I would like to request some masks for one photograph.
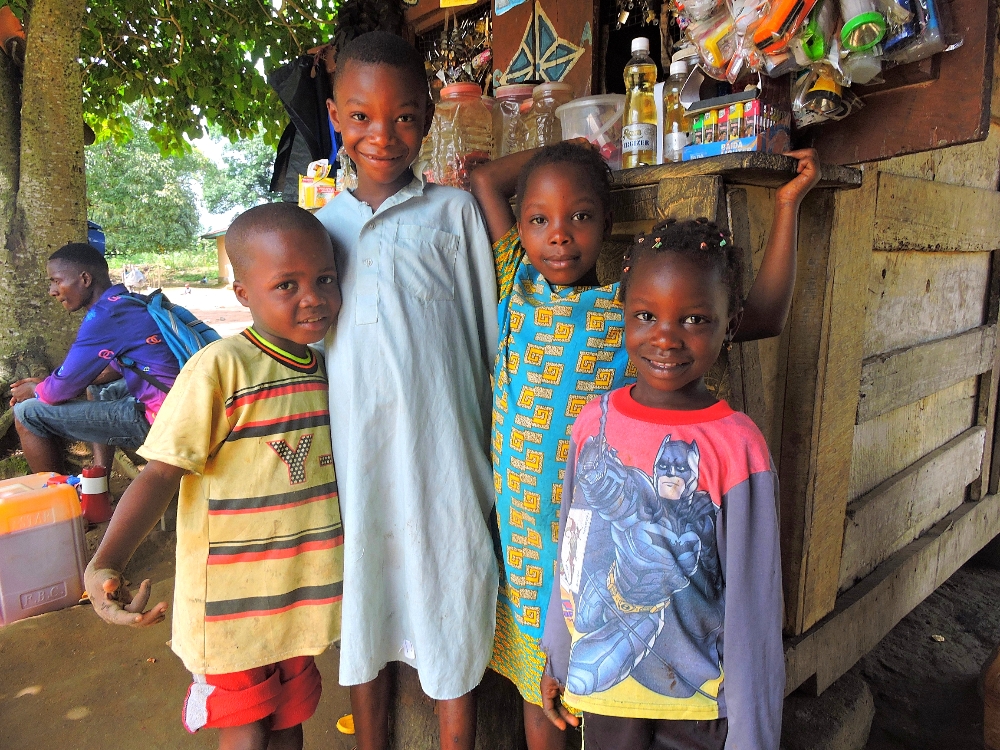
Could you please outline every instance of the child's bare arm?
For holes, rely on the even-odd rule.
[[[185,470],[159,461],[150,461],[129,487],[118,504],[101,545],[86,570],[85,583],[88,594],[97,614],[108,623],[141,627],[163,621],[167,603],[161,602],[148,611],[144,611],[149,598],[151,583],[148,579],[143,581],[134,599],[122,579],[121,572],[139,544],[152,529],[163,514],[177,490]]]
[[[491,242],[496,244],[517,222],[509,202],[516,192],[518,177],[523,167],[539,149],[532,149],[514,154],[480,165],[471,175],[471,191],[478,202],[485,218]]]
[[[799,208],[804,197],[820,180],[820,168],[816,151],[811,149],[791,151],[787,155],[798,159],[797,176],[776,191],[773,222],[761,265],[745,303],[742,322],[735,336],[736,341],[754,340],[780,335],[788,316],[793,293],[796,270],[797,229]]]

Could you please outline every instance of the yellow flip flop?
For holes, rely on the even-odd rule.
[[[343,734],[352,735],[355,733],[354,721],[352,713],[344,716],[337,720],[336,726],[337,730]]]

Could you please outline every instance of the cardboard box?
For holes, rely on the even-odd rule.
[[[790,89],[786,78],[773,79],[757,74],[756,79],[744,83],[743,90],[725,96],[702,100],[697,98],[706,74],[698,68],[691,74],[681,93],[681,102],[697,123],[692,143],[684,149],[684,161],[730,153],[753,151],[768,153],[782,153],[790,149]],[[697,127],[700,121],[700,134]]]

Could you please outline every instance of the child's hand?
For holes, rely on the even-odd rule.
[[[798,207],[804,197],[819,181],[821,175],[817,152],[813,149],[803,149],[787,152],[783,155],[798,159],[797,176],[777,190],[776,197],[776,202],[790,204]]]
[[[167,606],[165,602],[160,602],[148,611],[144,611],[151,592],[151,581],[147,579],[143,581],[134,599],[119,571],[108,569],[95,569],[92,565],[88,565],[85,575],[85,584],[87,592],[95,611],[102,619],[111,624],[144,627],[161,622],[165,617]]]
[[[578,726],[580,722],[579,718],[572,715],[562,703],[560,698],[564,689],[555,678],[544,673],[539,684],[542,700],[542,709],[547,718],[557,727],[561,730],[565,730],[568,724]]]

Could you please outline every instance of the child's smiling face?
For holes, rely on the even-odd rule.
[[[637,371],[637,382],[631,394],[639,403],[657,408],[690,410],[709,406],[716,401],[706,389],[704,376],[717,359],[727,335],[735,332],[740,315],[729,311],[729,292],[717,268],[707,267],[691,257],[670,251],[641,255],[633,266],[624,304],[626,350]]]
[[[357,166],[358,186],[354,195],[376,208],[387,198],[409,183],[412,177],[408,169],[418,156],[422,140],[429,129],[433,112],[425,82],[413,80],[417,77],[393,66],[348,60],[336,79],[335,96],[326,103],[335,129],[342,134],[344,148]]]
[[[530,176],[520,204],[518,227],[523,247],[531,265],[553,285],[596,284],[596,265],[604,237],[610,233],[612,223],[610,209],[604,206],[595,191],[588,187],[585,171],[572,164],[547,164],[537,168]]]
[[[250,308],[256,331],[272,344],[296,356],[305,356],[306,345],[321,340],[335,321],[341,306],[341,300],[334,254],[329,237],[323,231],[307,231],[289,230],[264,232],[247,241],[246,255],[249,260],[248,269],[232,286],[240,303]]]

